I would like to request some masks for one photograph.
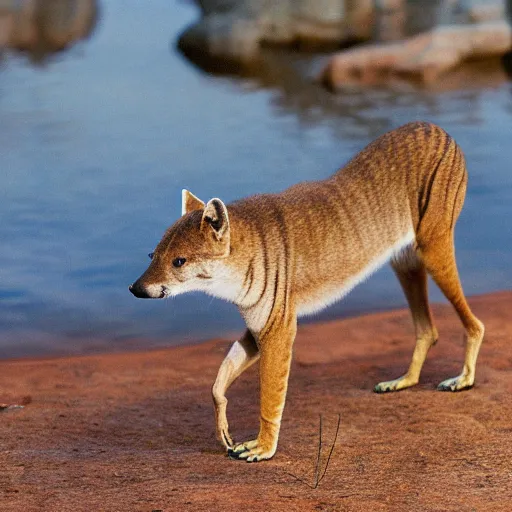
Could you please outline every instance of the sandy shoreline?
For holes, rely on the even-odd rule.
[[[370,392],[375,382],[399,376],[407,367],[413,348],[412,326],[406,309],[320,324],[305,324],[299,328],[279,449],[274,460],[253,465],[227,459],[215,438],[210,389],[230,340],[217,340],[197,345],[145,352],[0,361],[0,403],[25,403],[25,409],[0,412],[0,487],[2,511],[60,510],[172,511],[177,510],[348,510],[503,511],[512,509],[512,318],[512,291],[471,298],[475,312],[486,324],[487,332],[477,369],[477,384],[472,391],[456,394],[435,392],[435,384],[460,372],[463,357],[462,328],[449,306],[435,306],[434,311],[441,341],[431,350],[418,387],[397,394],[377,395]],[[254,437],[258,423],[258,395],[257,368],[252,368],[237,381],[229,392],[228,417],[236,440]],[[324,461],[334,434],[337,415],[341,415],[340,434],[325,478],[316,490],[296,478],[313,482],[320,413],[324,420]]]

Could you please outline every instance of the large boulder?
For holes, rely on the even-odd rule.
[[[493,21],[464,25],[451,25],[441,26],[405,41],[359,47],[340,53],[332,58],[321,76],[321,80],[329,89],[334,90],[348,84],[359,83],[370,84],[396,78],[410,78],[425,82],[432,82],[442,74],[454,68],[465,60],[504,55],[512,46],[512,28],[506,21]]]
[[[381,37],[386,43],[375,43],[346,50],[332,57],[321,75],[321,80],[329,89],[337,89],[347,84],[380,82],[398,78],[414,79],[429,83],[443,74],[453,69],[466,60],[502,56],[508,53],[512,47],[512,31],[509,23],[512,1],[498,0],[454,0],[446,1],[434,0],[430,5],[435,6],[434,17],[428,22],[433,27],[410,38],[405,29],[392,37]],[[403,12],[404,6],[409,8],[409,15],[422,6],[422,0],[380,0],[380,3],[389,3],[387,15],[398,20]],[[421,11],[417,11],[412,18],[421,20]]]
[[[187,56],[205,66],[208,61],[238,65],[248,64],[258,59],[260,46],[266,44],[295,44],[307,46],[338,46],[340,42],[351,40],[367,40],[372,36],[374,8],[371,0],[196,0],[202,11],[202,17],[182,34],[178,43],[179,47]]]
[[[332,57],[321,75],[321,80],[329,89],[337,89],[347,84],[380,82],[392,79],[412,79],[431,83],[441,75],[455,68],[464,61],[504,55],[512,48],[512,35],[509,23],[512,0],[429,0],[430,10],[424,11],[425,0],[377,0],[382,12],[377,18],[376,29],[378,42],[347,50]]]
[[[27,52],[35,61],[44,59],[48,55],[63,50],[73,43],[89,36],[96,25],[98,14],[98,7],[97,0],[0,0],[0,50],[5,47]]]
[[[412,75],[427,79],[451,68],[463,59],[503,53],[507,44],[506,7],[512,0],[263,0],[196,0],[202,10],[202,17],[181,35],[178,46],[191,60],[212,71],[239,71],[259,63],[262,45],[292,45],[297,48],[321,47],[328,48],[346,46],[350,43],[371,41],[375,45],[342,52],[332,60],[323,75],[324,80],[333,87],[351,77],[388,74]],[[494,22],[498,23],[496,41],[486,35]],[[451,37],[461,38],[451,49],[449,42]]]

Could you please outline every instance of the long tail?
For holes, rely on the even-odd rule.
[[[446,133],[447,138],[444,151],[428,179],[419,199],[419,223],[416,230],[417,243],[420,247],[431,240],[452,232],[463,206],[467,184],[467,174],[464,156],[460,148],[454,140]]]

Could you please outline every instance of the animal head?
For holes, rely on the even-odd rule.
[[[227,263],[230,253],[230,225],[228,211],[221,199],[213,198],[206,204],[186,190],[182,191],[182,216],[168,229],[150,257],[152,262],[139,279],[128,288],[137,298],[164,298],[192,291],[201,291],[230,300],[234,299],[233,273]]]

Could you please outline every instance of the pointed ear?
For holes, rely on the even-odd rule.
[[[205,203],[199,199],[186,189],[182,189],[182,216],[194,210],[201,210],[205,208]]]
[[[229,235],[229,220],[227,208],[223,202],[218,198],[214,198],[208,202],[204,210],[201,225],[201,229],[209,228],[213,230],[217,240],[227,239]]]

